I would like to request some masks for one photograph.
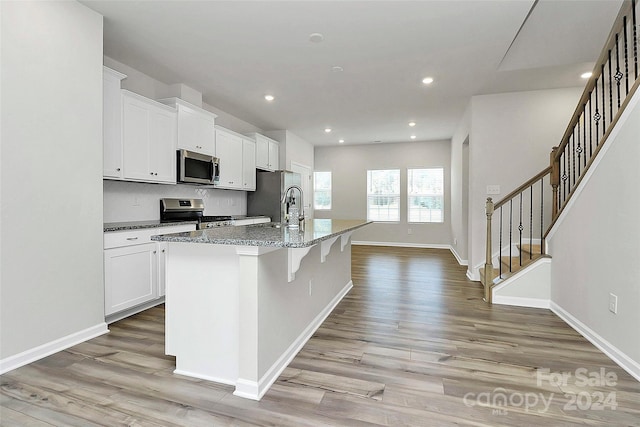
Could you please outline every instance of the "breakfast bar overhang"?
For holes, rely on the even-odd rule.
[[[351,279],[351,233],[369,222],[362,220],[314,219],[305,221],[305,228],[293,229],[273,223],[212,229],[158,236],[154,236],[152,240],[167,242],[165,352],[176,357],[175,373],[236,386],[234,395],[259,400],[353,285]]]

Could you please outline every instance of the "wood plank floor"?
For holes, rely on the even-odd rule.
[[[231,395],[234,388],[172,374],[174,358],[164,355],[164,307],[157,307],[109,326],[112,332],[0,376],[0,425],[5,426],[225,426],[265,425],[276,426],[402,426],[538,426],[590,425],[595,426],[640,426],[640,384],[548,310],[485,305],[480,284],[466,280],[465,271],[447,250],[411,249],[354,246],[353,251],[353,290],[347,295],[259,403]],[[584,379],[590,373],[593,379],[591,384]]]

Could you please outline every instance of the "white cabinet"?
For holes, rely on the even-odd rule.
[[[246,158],[244,153],[246,137],[216,125],[216,156],[219,160],[220,170],[220,180],[217,188],[240,190],[255,190],[255,152],[251,153],[254,148],[252,141],[248,141]],[[245,159],[249,162],[248,167],[245,172]]]
[[[251,133],[247,135],[253,138],[256,143],[256,167],[259,169],[274,171],[279,169],[279,144],[278,142],[258,133]]]
[[[116,71],[103,66],[103,177],[111,179],[122,179],[122,114],[121,81],[127,76]]]
[[[209,155],[215,155],[215,137],[214,128],[216,115],[196,106],[186,102],[178,98],[166,98],[158,101],[162,103],[171,106],[177,110],[177,148],[196,152]]]
[[[110,232],[104,233],[104,275],[105,297],[105,316],[111,316],[117,313],[124,312],[129,315],[162,302],[166,287],[165,278],[167,247],[166,243],[150,241],[150,237],[155,235],[175,233],[195,230],[195,223],[164,227]]]
[[[157,245],[153,243],[142,244],[111,249],[104,251],[105,283],[105,315],[109,315],[157,298],[158,293],[157,282],[158,267],[157,260]]]
[[[123,108],[122,122],[123,154],[123,178],[127,180],[176,184],[176,153],[177,123],[175,110],[169,107],[126,90],[122,90]]]
[[[252,140],[243,137],[242,144],[242,149],[243,163],[242,161],[243,172],[242,189],[248,191],[255,191],[256,187],[256,143]]]

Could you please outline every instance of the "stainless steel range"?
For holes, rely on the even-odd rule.
[[[234,226],[233,216],[204,216],[204,203],[202,199],[182,199],[164,198],[160,200],[160,222],[198,221],[197,230],[225,226]]]

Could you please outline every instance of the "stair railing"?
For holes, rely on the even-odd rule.
[[[523,262],[522,252],[523,244],[529,244],[529,257],[532,257],[533,238],[539,231],[541,254],[545,253],[545,238],[561,214],[596,157],[604,145],[631,98],[640,85],[638,57],[638,35],[640,28],[636,0],[625,0],[576,109],[559,145],[553,148],[550,157],[550,166],[510,193],[496,204],[489,197],[486,204],[487,228],[487,247],[483,278],[485,301],[491,302],[491,289],[494,283],[494,271],[497,260],[498,278],[513,270],[514,250],[518,249],[519,265]],[[540,213],[540,228],[535,230],[533,216],[534,210]],[[523,222],[523,205],[527,210],[528,195],[529,223]],[[492,253],[492,241],[499,240],[498,253]],[[514,224],[517,228],[518,245],[513,243]],[[499,227],[492,227],[491,222],[499,215]],[[544,192],[545,181],[551,185],[551,192]],[[507,266],[502,263],[505,252],[509,254]],[[540,190],[537,199],[533,189],[539,186]],[[503,244],[506,240],[507,231],[509,238],[507,246]],[[529,238],[523,241],[523,231],[525,236],[529,233]],[[516,219],[513,218],[514,205],[516,209]]]

